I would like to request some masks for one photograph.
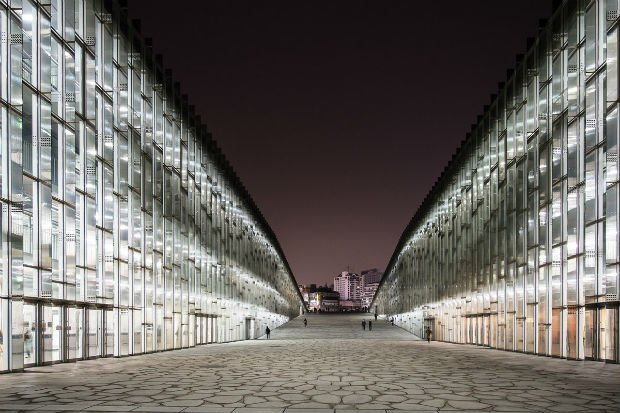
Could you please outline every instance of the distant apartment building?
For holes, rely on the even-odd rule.
[[[340,307],[340,294],[336,291],[318,291],[315,293],[313,293],[315,299],[310,301],[316,303],[315,307],[317,311],[328,312],[339,311]]]
[[[361,271],[362,285],[362,294],[361,303],[362,307],[369,307],[373,299],[384,273],[375,268],[372,269]]]
[[[363,288],[362,287],[362,280],[361,275],[347,271],[345,271],[334,278],[334,291],[339,292],[341,301],[345,301],[349,300],[356,301],[361,301]]]

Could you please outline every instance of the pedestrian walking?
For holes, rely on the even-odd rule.
[[[362,327],[364,331],[366,328],[366,321],[364,320],[362,320]]]
[[[431,340],[432,330],[429,328],[431,327],[427,327],[425,331],[427,341],[429,344]]]
[[[304,318],[303,323],[304,323],[304,327],[308,327],[307,326],[308,323],[306,318]]]
[[[368,328],[370,332],[372,329],[372,322],[370,319],[368,322]]]
[[[267,326],[265,331],[267,339],[270,339],[270,333],[271,331],[269,327]]]
[[[375,320],[376,322],[378,318],[378,314],[376,312],[374,315]]]
[[[390,320],[392,327],[394,324],[394,319],[393,316]]]
[[[24,350],[26,353],[26,358],[30,358],[33,346],[32,334],[30,332],[27,326],[24,331],[24,336],[23,334],[24,342]]]

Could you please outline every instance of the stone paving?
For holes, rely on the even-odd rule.
[[[423,341],[383,321],[373,322],[373,331],[361,331],[361,315],[312,315],[307,316],[310,325],[304,329],[301,317],[272,332],[272,339],[203,346],[190,349],[124,358],[108,358],[34,368],[22,373],[0,375],[0,413],[7,411],[172,412],[285,413],[341,413],[363,410],[367,413],[394,411],[436,412],[442,411],[547,412],[620,412],[620,366],[596,362],[579,362],[485,349],[480,347]]]

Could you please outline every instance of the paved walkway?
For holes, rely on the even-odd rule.
[[[397,327],[390,326],[385,321],[373,322],[373,331],[361,331],[361,315],[308,315],[309,326],[304,329],[301,317],[272,332],[272,339],[206,346],[183,350],[116,359],[101,359],[29,369],[29,372],[0,375],[0,411],[109,411],[277,413],[343,413],[354,409],[374,413],[394,410],[406,411],[587,412],[620,412],[620,366],[596,362],[578,362],[493,350],[472,346],[420,341]]]

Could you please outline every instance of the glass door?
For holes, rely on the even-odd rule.
[[[197,332],[199,332],[199,325],[198,327],[199,320],[194,314],[190,314],[189,317],[189,326],[188,333],[189,331],[188,342],[183,344],[186,346],[195,346],[199,340],[195,338],[198,337]],[[184,336],[184,341],[185,339],[185,334]]]
[[[482,331],[483,337],[483,345],[485,346],[489,346],[490,344],[490,316],[491,315],[487,314],[483,316],[483,327]]]
[[[201,332],[201,344],[207,344],[208,342],[208,321],[209,317],[207,316],[200,316]]]
[[[82,359],[84,356],[83,352],[84,336],[84,308],[67,308],[67,319],[65,325],[66,330],[67,350],[68,351],[67,358],[70,360]]]
[[[207,323],[206,334],[207,334],[206,343],[210,344],[211,343],[213,342],[213,325],[212,318],[211,316],[207,316],[206,319]]]
[[[536,304],[528,304],[527,307],[526,330],[526,352],[531,353],[535,353],[536,351]]]
[[[23,329],[22,333],[23,337],[23,363],[24,367],[34,366],[37,362],[38,347],[37,314],[37,308],[36,304],[23,303]]]
[[[252,337],[252,327],[251,322],[252,320],[248,318],[246,318],[245,321],[245,334],[244,339],[246,340],[250,340]]]
[[[515,344],[515,351],[521,352],[525,352],[525,340],[524,335],[525,327],[524,318],[517,318],[516,320],[515,337],[516,335]]]
[[[505,318],[506,322],[505,327],[505,349],[511,351],[515,351],[515,312],[507,313]]]
[[[552,308],[552,323],[551,330],[552,340],[551,344],[552,348],[551,356],[562,357],[562,308]]]
[[[143,336],[144,327],[142,309],[135,309],[133,312],[133,354],[144,353]]]
[[[489,327],[489,343],[490,347],[496,348],[497,346],[497,314],[491,314],[490,316]]]
[[[110,309],[104,309],[104,352],[103,356],[112,356],[114,353],[114,320],[113,311]]]
[[[607,339],[605,344],[606,348],[605,352],[606,360],[613,362],[618,362],[618,355],[617,351],[618,347],[618,327],[619,307],[609,307],[605,309],[607,313]]]
[[[120,336],[119,343],[119,356],[125,356],[129,354],[130,340],[130,323],[131,315],[129,309],[118,309],[119,315],[119,332]]]
[[[567,319],[567,323],[566,328],[567,328],[566,339],[566,354],[567,358],[576,359],[578,355],[577,341],[578,321],[578,309],[573,307],[568,309]]]
[[[102,330],[103,326],[102,317],[102,310],[89,308],[87,311],[87,323],[86,330],[87,334],[86,338],[87,352],[87,357],[91,358],[96,357],[100,357],[102,354]]]
[[[429,329],[431,330],[431,339],[435,340],[436,338],[435,336],[434,338],[435,330],[435,319],[433,318],[425,318],[424,321],[423,338],[425,339],[427,338],[426,334],[426,330]],[[466,324],[467,322],[469,326],[471,318],[467,317],[469,318],[466,318]]]
[[[41,347],[44,363],[53,363],[62,361],[63,349],[63,318],[62,316],[63,308],[58,306],[43,305],[43,315],[41,324],[42,328],[42,340]]]
[[[591,307],[585,309],[585,324],[584,347],[584,355],[586,359],[597,359],[598,354],[597,345],[597,319],[598,317],[597,312],[597,308]]]
[[[608,307],[606,308],[600,308],[599,312],[600,316],[599,331],[600,331],[599,346],[599,359],[613,362],[617,360],[616,350],[616,346],[618,334],[618,307]]]

